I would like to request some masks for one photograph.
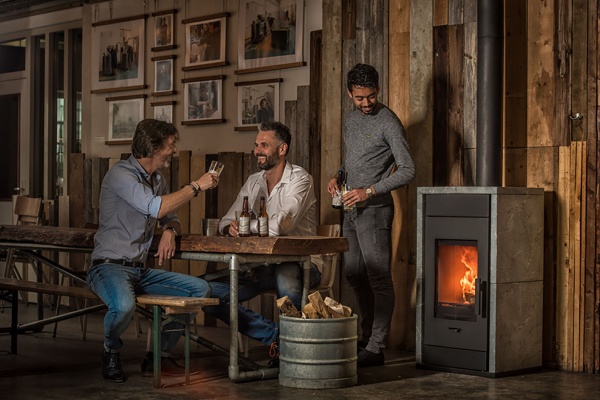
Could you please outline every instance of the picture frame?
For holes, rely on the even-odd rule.
[[[101,22],[92,24],[92,35],[91,44],[92,48],[91,87],[91,93],[102,93],[145,88],[144,81],[145,39],[145,23],[146,15]]]
[[[109,111],[108,132],[106,144],[131,144],[135,131],[138,122],[144,118],[144,101],[145,95],[128,96],[107,98]]]
[[[154,107],[153,117],[158,120],[170,123],[173,123],[173,106],[175,102],[173,101],[169,102],[154,103],[150,104]]]
[[[153,96],[174,94],[173,85],[173,71],[174,63],[173,61],[175,56],[166,56],[168,57],[153,58],[154,64],[154,71],[155,75]]]
[[[238,106],[236,130],[255,130],[260,123],[270,121],[277,121],[280,119],[279,104],[279,86],[282,78],[245,82],[236,82],[237,90],[237,100]]]
[[[177,10],[166,10],[152,13],[154,20],[154,46],[150,49],[154,52],[168,50],[176,48],[175,41],[175,30],[174,32],[175,16]]]
[[[182,21],[185,26],[185,60],[183,69],[185,71],[189,70],[228,65],[226,58],[226,44],[227,18],[231,13],[223,13],[204,17],[193,18]]]
[[[304,0],[239,0],[238,60],[238,69],[237,74],[276,69],[290,68],[304,65],[303,56]]]
[[[213,123],[226,122],[223,118],[222,83],[226,76],[223,75],[208,77],[183,79],[184,89],[184,116],[182,121],[182,125],[191,124]]]

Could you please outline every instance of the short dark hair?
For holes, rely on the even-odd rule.
[[[262,122],[259,126],[259,131],[263,132],[268,131],[274,131],[275,137],[280,143],[286,143],[287,145],[286,156],[288,153],[290,148],[291,140],[291,135],[290,130],[287,126],[280,122],[276,121],[269,122]]]
[[[178,140],[178,132],[176,127],[170,123],[154,119],[144,119],[137,124],[131,148],[132,153],[135,158],[142,158],[151,157],[155,151],[161,149],[167,141],[170,136],[175,136],[175,140]]]
[[[357,63],[347,74],[347,89],[351,92],[355,86],[375,89],[379,87],[379,76],[377,71],[372,65]]]

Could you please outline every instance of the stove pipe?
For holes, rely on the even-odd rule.
[[[503,52],[503,40],[504,0],[478,0],[477,19],[477,52],[478,56],[477,69],[477,117],[476,186],[502,186],[502,104]]]

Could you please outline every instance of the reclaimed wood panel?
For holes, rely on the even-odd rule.
[[[464,0],[448,0],[448,25],[462,25],[464,20]]]
[[[571,111],[571,90],[570,83],[572,71],[572,58],[573,20],[572,9],[573,5],[572,1],[557,1],[556,36],[556,71],[555,78],[555,101],[556,107],[554,115],[554,121],[557,138],[556,145],[564,146],[569,145],[571,134],[571,124],[568,117]]]
[[[557,190],[557,199],[560,212],[558,219],[563,222],[558,224],[557,241],[558,239],[557,254],[556,295],[557,302],[556,315],[557,328],[556,337],[556,360],[560,368],[566,370],[571,370],[573,366],[573,279],[574,273],[569,254],[570,246],[570,212],[571,204],[569,204],[572,189],[570,180],[571,160],[571,152],[569,147],[562,145],[559,149],[559,161],[558,165],[559,171]]]
[[[294,134],[298,137],[296,143],[298,149],[296,163],[308,171],[310,167],[310,147],[311,145],[309,141],[310,137],[309,129],[310,107],[309,86],[299,86],[297,89],[297,100],[296,104],[297,108],[296,121],[296,130]]]
[[[449,0],[433,0],[433,27],[440,26],[444,26],[448,25],[448,4]]]
[[[570,109],[562,108],[557,108],[556,118],[569,122],[569,113],[574,114],[578,112],[582,115],[585,115],[583,119],[571,121],[571,140],[586,140],[587,136],[587,120],[586,116],[588,107],[587,93],[588,83],[588,28],[587,23],[582,22],[587,21],[588,7],[588,0],[572,0],[572,9],[572,22],[570,26],[572,32],[571,55],[570,91],[571,95],[571,105]],[[568,101],[561,99],[556,99],[558,104],[569,105]]]
[[[201,192],[198,196],[193,198],[190,202],[190,233],[195,234],[202,234],[201,223],[202,218],[205,218],[205,193]],[[205,155],[201,154],[201,155],[191,155],[190,174],[190,179],[197,179],[206,172],[206,168]],[[203,261],[191,261],[189,264],[189,271],[190,275],[198,276],[206,273],[206,267],[207,263]]]
[[[84,173],[83,196],[83,200],[84,218],[85,224],[92,223],[98,224],[97,215],[94,211],[92,203],[92,185],[99,183],[93,179],[92,170],[92,161],[89,157],[84,160]]]
[[[433,184],[436,186],[446,186],[449,184],[447,174],[449,161],[446,152],[448,140],[448,120],[449,116],[448,109],[448,80],[449,58],[448,49],[448,25],[434,27],[433,43],[435,55],[433,77],[433,88],[435,95],[433,101],[433,139],[432,143],[433,159]]]
[[[427,1],[411,0],[410,7],[410,42],[411,55],[410,62],[410,116],[407,125],[408,139],[416,166],[416,177],[411,185],[417,186],[432,186],[432,178],[433,152],[431,147],[433,128],[433,115],[432,111],[433,99],[433,33],[432,20],[433,16],[432,3]]]
[[[234,202],[244,182],[242,180],[244,168],[244,153],[236,152],[223,152],[218,155],[219,161],[223,163],[225,166],[220,176],[220,182],[217,188],[218,198],[218,209],[216,218],[222,218],[228,211]]]
[[[191,151],[187,150],[179,151],[178,158],[178,163],[171,163],[171,185],[170,190],[174,191],[179,189],[179,187],[189,183],[191,179],[190,175]],[[180,222],[181,232],[183,234],[190,233],[190,203],[188,202],[178,208],[176,212]],[[189,272],[189,261],[185,260],[170,260],[170,271],[188,274]],[[164,262],[162,268],[167,269],[169,268]],[[163,171],[168,177],[168,171]]]
[[[464,24],[464,73],[463,118],[463,149],[474,149],[476,146],[477,120],[477,22],[470,22]],[[468,179],[465,178],[465,185]]]
[[[320,209],[321,171],[321,101],[322,83],[320,74],[322,62],[321,58],[322,38],[322,30],[311,32],[310,39],[310,70],[309,101],[309,167],[308,171],[313,178],[315,194],[317,201],[317,221],[320,221]]]
[[[291,140],[289,152],[287,158],[288,161],[293,164],[297,164],[298,154],[299,148],[298,143],[298,135],[296,135],[296,126],[297,120],[296,113],[296,100],[285,101],[285,123],[291,131]]]
[[[388,104],[388,54],[387,19],[388,11],[385,5],[388,1],[384,0],[373,0],[369,2],[370,6],[369,19],[369,31],[368,56],[368,63],[375,67],[379,74],[379,79],[380,91],[378,97],[381,102]]]
[[[412,336],[409,340],[407,333],[414,331],[415,319],[411,314],[412,306],[411,292],[412,280],[408,278],[410,268],[408,264],[409,248],[407,217],[411,204],[407,188],[393,191],[392,195],[394,200],[394,220],[392,228],[392,252],[391,257],[392,273],[395,295],[397,299],[391,321],[391,333],[388,342],[388,349],[409,349],[414,347],[414,340]],[[390,31],[389,38],[390,48],[396,50],[389,53],[389,90],[388,105],[399,117],[401,121],[406,121],[409,115],[410,83],[410,24],[409,20],[410,12],[410,0],[391,0],[389,6],[389,24]]]
[[[478,21],[477,20],[477,1],[479,0],[464,0],[463,15],[463,19],[465,24]]]
[[[555,66],[553,49],[555,45],[555,32],[554,25],[555,14],[554,10],[555,2],[551,1],[540,2],[536,1],[528,1],[527,6],[528,23],[527,27],[528,37],[528,68],[527,72],[528,102],[527,106],[528,110],[528,147],[555,145],[553,125],[555,121],[554,114],[554,90]]]
[[[582,341],[583,337],[583,311],[582,306],[583,302],[582,283],[582,231],[581,227],[582,197],[582,174],[585,170],[582,165],[583,161],[583,142],[572,142],[570,148],[571,154],[572,168],[569,178],[571,185],[569,215],[569,231],[570,229],[569,256],[572,264],[573,294],[573,371],[581,372],[583,365],[583,345]]]
[[[600,74],[600,67],[598,63],[598,38],[600,34],[598,22],[599,13],[597,0],[590,0],[588,10],[588,27],[589,31],[588,40],[588,80],[587,129],[586,197],[585,226],[586,241],[585,262],[585,330],[584,371],[588,373],[600,373],[600,314],[596,311],[600,309],[600,264],[596,260],[596,254],[600,244],[597,219],[600,208],[600,202],[598,198],[598,105],[597,95],[598,91],[597,78]]]
[[[503,185],[509,187],[527,187],[527,148],[505,148],[504,155],[504,180]]]
[[[85,174],[85,155],[82,153],[71,153],[68,159],[69,167],[69,183],[68,193],[69,197],[69,226],[78,227],[83,227],[85,224],[84,202]]]
[[[370,22],[371,2],[359,1],[356,5],[356,18],[355,23],[356,37],[354,41],[356,50],[355,54],[357,63],[364,63],[369,64],[371,63],[370,58],[371,51],[369,39],[371,35],[370,28]]]
[[[506,15],[505,56],[505,75],[504,138],[505,148],[525,148],[527,144],[527,105],[528,101],[527,92],[527,69],[528,65],[527,54],[527,3],[520,0],[506,0],[505,11]],[[520,181],[520,177],[514,181]]]
[[[448,103],[447,107],[448,117],[448,125],[446,149],[447,169],[447,181],[449,186],[461,186],[464,184],[463,173],[463,149],[464,137],[463,133],[464,97],[464,25],[453,25],[448,27]]]
[[[347,18],[342,18],[342,8],[352,4],[333,0],[323,0],[323,37],[327,39],[323,41],[322,54],[322,72],[321,116],[322,120],[321,151],[321,179],[320,212],[321,224],[332,224],[341,222],[339,212],[331,207],[331,197],[327,191],[327,186],[329,179],[337,170],[341,163],[342,127],[342,106],[345,94],[342,90],[343,86],[342,55],[342,26],[349,21],[353,11],[345,8]]]

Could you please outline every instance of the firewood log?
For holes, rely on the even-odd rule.
[[[301,313],[297,310],[291,301],[288,296],[284,296],[276,301],[276,305],[280,310],[283,316],[291,317],[300,318],[302,317]]]
[[[317,290],[308,296],[309,303],[310,303],[321,318],[325,319],[332,318],[324,302],[320,293]]]

